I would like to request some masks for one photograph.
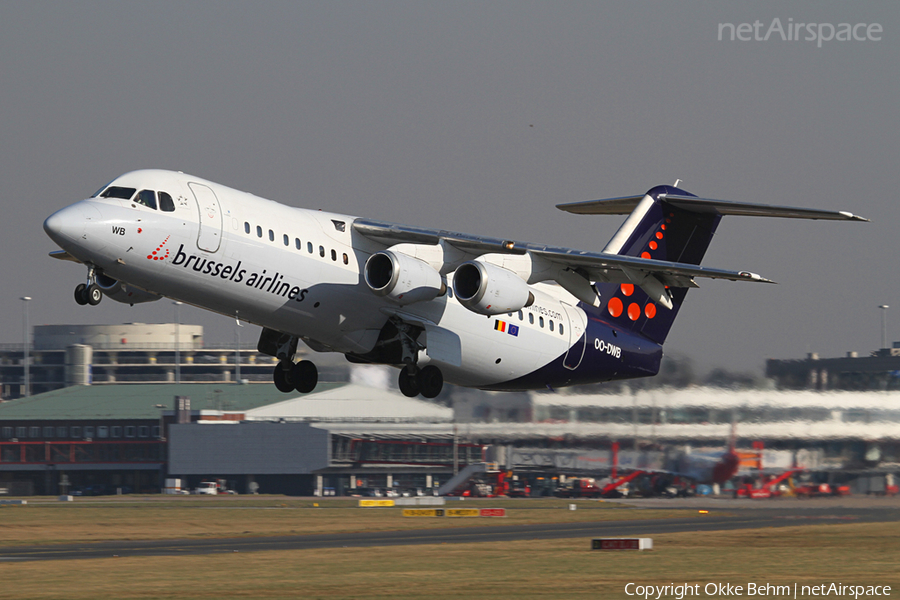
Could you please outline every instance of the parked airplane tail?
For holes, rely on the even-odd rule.
[[[561,210],[577,214],[630,214],[626,220],[604,249],[603,253],[699,266],[707,250],[722,216],[733,215],[836,220],[867,220],[850,213],[844,212],[733,202],[700,198],[677,187],[661,184],[642,195],[558,205]],[[649,297],[641,287],[641,275],[636,272],[629,283],[596,282],[596,287],[601,299],[601,309],[618,327],[638,333],[660,344],[664,342],[687,292],[687,287],[666,287],[672,306],[667,308]]]

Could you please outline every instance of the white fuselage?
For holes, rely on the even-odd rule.
[[[419,365],[438,364],[447,382],[480,388],[523,377],[565,354],[584,334],[586,318],[574,297],[555,285],[533,284],[535,303],[520,311],[488,318],[466,309],[449,292],[430,301],[401,306],[372,292],[363,280],[362,269],[369,256],[386,247],[353,231],[351,216],[291,207],[182,173],[148,170],[131,172],[115,180],[111,185],[167,192],[174,200],[174,210],[155,209],[131,200],[94,196],[55,213],[44,225],[50,236],[73,257],[102,271],[104,275],[148,291],[301,338],[315,349],[362,355],[372,350],[386,321],[393,315],[424,327],[429,344],[418,356]]]

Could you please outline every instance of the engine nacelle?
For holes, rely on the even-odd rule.
[[[446,285],[437,271],[425,262],[402,253],[386,250],[375,253],[369,257],[364,268],[364,279],[369,288],[377,295],[386,297],[400,305],[404,305],[431,300],[446,293]]]
[[[501,267],[491,264],[478,261],[471,261],[463,264],[456,270],[453,280],[453,288],[459,302],[468,309],[479,314],[490,316],[517,311],[534,303],[534,296],[527,283],[514,273]]]
[[[132,305],[135,304],[159,300],[162,296],[145,291],[102,274],[96,276],[96,285],[103,291],[104,295],[115,301]]]

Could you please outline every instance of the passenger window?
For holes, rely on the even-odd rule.
[[[518,314],[518,319],[521,321],[525,320],[524,319],[523,311],[519,309]]]
[[[331,257],[332,261],[336,261],[337,259],[337,255],[335,250],[333,248],[331,251]]]
[[[540,328],[543,328],[544,326],[544,319],[541,315],[541,317],[539,317],[539,324]]]
[[[174,212],[176,207],[172,198],[168,193],[160,191],[158,195],[159,195],[159,207],[161,211],[168,212]]]
[[[319,253],[320,257],[325,257],[325,251],[324,246],[319,246]]]
[[[312,254],[313,252],[313,246],[312,242],[308,242],[307,245],[307,249],[309,254]]]
[[[156,195],[154,191],[150,190],[141,190],[135,200],[136,203],[146,206],[155,210],[157,208],[156,199]]]
[[[245,228],[244,226],[245,232],[245,233],[249,234],[251,230],[251,226],[250,226],[249,222],[245,222]]]
[[[289,236],[286,234],[284,234],[283,237],[283,242],[285,246],[289,246]]]
[[[295,238],[295,246],[297,250],[301,250],[302,246],[301,241],[300,242],[299,238]]]
[[[554,331],[554,322],[553,320],[549,320],[549,329],[550,331]]]
[[[529,313],[528,318],[529,316],[529,322],[530,324],[534,324],[534,317],[533,313]]]
[[[130,200],[135,193],[136,188],[127,188],[115,186],[111,186],[104,191],[99,197]]]
[[[268,233],[270,242],[271,241],[274,241],[275,238],[274,231],[270,229]]]
[[[559,331],[560,335],[563,335],[564,333],[564,327],[562,323],[560,323],[559,326]]]
[[[261,239],[263,235],[263,231],[261,226],[257,226],[256,231],[257,229],[257,236]]]
[[[348,255],[345,253],[343,253],[343,264],[348,265],[349,263]]]

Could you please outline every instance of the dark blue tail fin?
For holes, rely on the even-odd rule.
[[[849,212],[757,204],[700,198],[673,186],[656,186],[643,195],[558,205],[561,210],[577,214],[630,214],[606,248],[603,253],[694,265],[699,265],[710,243],[722,216],[731,215],[833,220],[867,221]],[[640,273],[630,273],[623,267],[623,283],[597,283],[596,288],[600,295],[600,309],[602,317],[620,328],[638,333],[660,344],[664,342],[687,292],[687,287],[674,287],[667,290],[672,303],[671,310],[650,297],[638,286],[647,284]]]
[[[722,216],[714,211],[699,212],[677,207],[665,200],[666,196],[686,197],[692,195],[678,188],[670,186],[656,186],[643,196],[619,199],[617,208],[613,208],[614,201],[608,201],[606,210],[593,210],[592,214],[620,213],[632,206],[631,214],[604,250],[606,253],[697,265],[701,262]],[[631,284],[597,283],[596,288],[600,294],[602,315],[620,328],[636,332],[660,344],[664,342],[687,292],[687,288],[670,289],[673,307],[668,309],[655,302],[638,286]]]

